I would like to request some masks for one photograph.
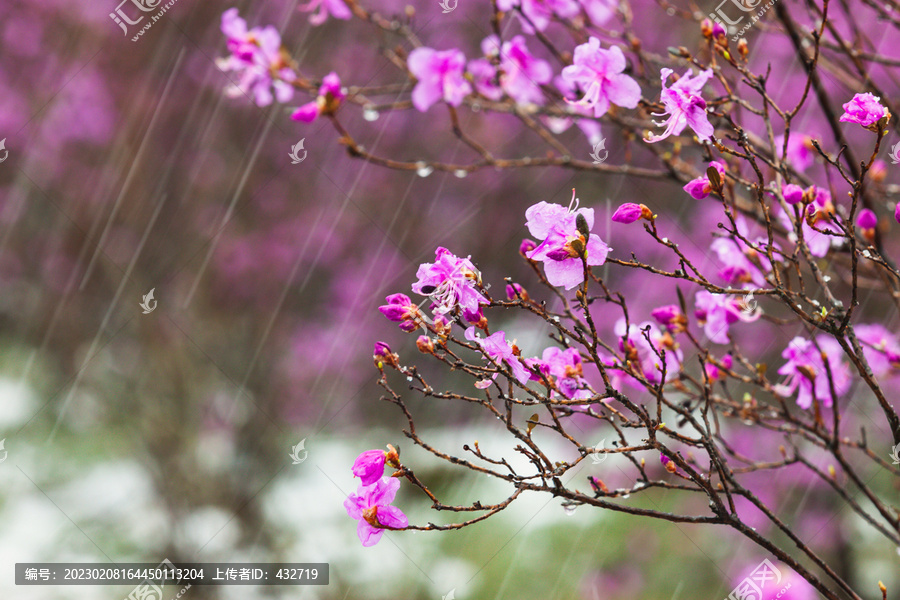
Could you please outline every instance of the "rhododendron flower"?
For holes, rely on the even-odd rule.
[[[464,76],[466,61],[464,54],[456,49],[439,51],[426,47],[421,47],[412,51],[408,58],[408,68],[418,81],[412,93],[412,102],[416,109],[425,113],[431,105],[442,100],[453,106],[459,106],[465,97],[473,91],[471,86]]]
[[[240,17],[238,8],[230,8],[223,13],[221,21],[221,30],[227,38],[227,46],[232,55],[217,59],[216,64],[225,73],[234,73],[239,81],[226,88],[226,94],[231,97],[242,95],[250,96],[258,106],[264,107],[272,103],[274,89],[274,97],[281,103],[287,102],[293,97],[293,88],[290,82],[294,81],[295,75],[288,63],[286,54],[282,52],[280,35],[275,27],[255,28],[248,31],[245,20]]]
[[[312,122],[322,114],[327,114],[336,110],[342,100],[346,97],[341,88],[341,82],[339,77],[335,72],[331,72],[323,78],[316,100],[310,102],[299,107],[291,116],[292,119],[304,122]]]
[[[784,157],[789,164],[800,173],[804,171],[814,164],[816,155],[814,147],[812,144],[812,137],[804,134],[792,133],[788,141],[786,152]],[[779,156],[784,146],[784,135],[780,135],[775,138],[775,149]]]
[[[638,324],[633,323],[626,329],[624,318],[619,318],[614,327],[614,333],[618,340],[619,349],[624,355],[631,370],[642,376],[652,384],[660,383],[663,367],[665,367],[665,380],[668,381],[677,376],[683,358],[682,353],[670,335],[663,333],[653,322],[645,322]],[[665,359],[664,365],[657,354],[664,355]]]
[[[512,345],[506,341],[505,332],[499,331],[485,338],[478,337],[475,332],[475,327],[469,327],[465,332],[466,339],[474,342],[481,348],[482,352],[499,365],[505,362],[511,370],[515,379],[524,385],[530,378],[530,373],[519,359]],[[496,379],[497,373],[492,378]]]
[[[641,90],[636,81],[629,76],[622,73],[626,66],[626,61],[621,49],[614,45],[608,49],[602,49],[599,40],[592,36],[588,43],[579,45],[575,48],[573,64],[562,69],[562,79],[573,87],[577,85],[585,92],[584,97],[575,104],[593,109],[593,117],[601,117],[608,111],[610,103],[626,108],[636,108],[641,97]]]
[[[635,222],[642,218],[649,220],[653,220],[654,215],[649,208],[642,204],[628,203],[624,203],[615,211],[611,218],[612,221],[627,224]]]
[[[870,93],[854,94],[854,96],[851,101],[843,105],[844,113],[839,120],[845,122],[856,123],[868,129],[875,130],[876,123],[885,117],[890,118],[890,112],[880,103],[880,98]]]
[[[385,317],[394,322],[398,322],[401,329],[407,332],[411,332],[418,328],[421,314],[419,309],[407,295],[398,293],[390,295],[386,297],[387,304],[379,307],[379,310]]]
[[[888,330],[884,326],[877,324],[862,324],[854,326],[854,331],[863,348],[863,353],[874,375],[879,378],[889,375],[900,375],[900,344],[896,335]]]
[[[581,356],[578,350],[574,348],[562,349],[555,347],[545,348],[541,359],[531,359],[527,361],[530,366],[536,366],[549,379],[555,383],[558,390],[568,399],[584,399],[592,397],[593,393],[588,389],[584,389],[586,382],[583,377],[583,368]],[[538,381],[541,379],[532,374],[531,379]]]
[[[435,263],[422,263],[417,270],[418,281],[412,286],[414,292],[431,297],[434,303],[436,313],[443,314],[451,312],[458,306],[465,311],[477,311],[480,304],[489,304],[488,300],[478,288],[480,275],[469,258],[459,258],[443,247],[436,248]]]
[[[788,184],[783,187],[782,192],[785,202],[792,205],[802,201],[804,193],[804,189],[798,185],[794,184]]]
[[[503,43],[501,48],[497,36],[492,35],[482,41],[482,51],[489,57],[499,55],[500,59],[500,85],[508,96],[520,104],[544,104],[544,96],[539,84],[550,83],[553,74],[550,65],[547,61],[534,57],[529,51],[524,37],[520,35],[515,36],[509,41]]]
[[[593,116],[593,108],[584,106],[579,103],[575,102],[580,94],[575,86],[559,75],[553,78],[553,83],[569,105],[569,111],[591,118],[578,118],[542,116],[542,120],[552,132],[558,135],[566,131],[574,123],[583,133],[592,147],[604,139],[599,122]]]
[[[695,199],[702,199],[707,197],[714,189],[706,173],[703,176],[693,179],[682,188]],[[715,168],[723,182],[725,178],[725,165],[719,161],[711,161],[708,166]]]
[[[808,221],[812,221],[817,229],[838,234],[844,234],[839,226],[831,220],[835,210],[829,191],[819,188],[813,188],[814,199],[807,207],[806,215],[801,214],[801,232],[811,254],[816,257],[824,257],[832,246],[841,244],[840,238],[815,231]],[[788,239],[794,243],[798,241],[792,216],[783,211],[778,214],[778,218],[788,232]]]
[[[352,472],[355,477],[360,477],[362,486],[368,486],[376,482],[382,478],[384,473],[386,461],[386,452],[379,450],[369,450],[360,454],[353,463]]]
[[[361,485],[355,493],[350,495],[344,502],[344,506],[349,516],[359,521],[357,530],[359,539],[364,547],[373,546],[379,542],[385,529],[405,529],[408,525],[408,518],[399,508],[389,505],[393,501],[401,482],[395,478],[381,478],[371,485]]]
[[[701,290],[696,293],[695,300],[695,316],[704,326],[704,333],[709,340],[714,343],[725,344],[729,343],[728,332],[729,326],[738,321],[752,322],[759,318],[760,314],[756,310],[749,314],[742,311],[743,305],[739,299],[721,294],[713,294],[706,290]]]
[[[786,376],[785,382],[775,386],[775,392],[787,398],[797,392],[797,405],[804,409],[811,408],[814,397],[826,407],[832,406],[832,398],[829,380],[821,353],[826,355],[834,383],[835,393],[840,396],[847,392],[851,383],[849,369],[841,359],[843,351],[838,342],[832,338],[823,336],[817,339],[821,352],[816,347],[812,341],[798,336],[792,340],[781,355],[788,361],[778,370],[778,374]]]
[[[879,223],[876,215],[871,209],[862,209],[857,218],[857,225],[862,229],[867,230],[874,229],[877,225]]]
[[[742,283],[753,283],[760,287],[767,286],[764,274],[770,272],[772,268],[765,251],[768,246],[768,238],[761,236],[752,238],[746,220],[739,215],[735,220],[738,234],[752,243],[753,247],[748,247],[746,243],[736,237],[717,237],[710,246],[724,266],[719,272],[719,276],[731,284]],[[778,243],[773,243],[773,250],[779,249]]]
[[[317,26],[325,22],[329,16],[341,20],[347,20],[352,17],[352,13],[350,9],[343,0],[312,0],[306,4],[298,6],[298,10],[305,12],[315,11],[310,16],[309,21],[312,25]]]
[[[665,325],[667,329],[677,332],[683,331],[688,321],[677,305],[666,305],[652,310],[651,315],[660,325]]]
[[[531,234],[543,241],[526,256],[530,259],[543,262],[547,279],[553,286],[563,286],[568,290],[584,282],[584,270],[581,257],[583,252],[588,266],[598,266],[605,263],[609,248],[595,233],[587,236],[578,229],[577,223],[579,215],[583,218],[588,231],[592,228],[594,220],[594,209],[581,208],[572,210],[560,205],[541,201],[526,210],[527,226]]]
[[[518,7],[526,18],[522,22],[522,29],[527,33],[532,34],[535,29],[542,31],[547,27],[554,16],[569,19],[577,16],[580,12],[580,6],[576,0],[497,0],[497,9],[503,12],[508,12]]]
[[[482,96],[490,100],[496,101],[501,99],[503,95],[503,91],[497,83],[497,71],[494,65],[488,60],[484,58],[470,60],[467,66],[467,70],[471,76],[475,89]]]
[[[708,141],[714,133],[714,129],[708,119],[705,100],[701,96],[702,88],[713,75],[713,71],[708,69],[693,76],[689,70],[670,87],[666,84],[668,77],[673,73],[673,69],[663,68],[661,72],[662,88],[661,99],[666,111],[653,116],[663,116],[668,115],[668,119],[657,125],[665,125],[667,129],[660,135],[651,137],[646,140],[650,143],[654,143],[673,135],[678,135],[689,125],[701,142]]]
[[[580,0],[581,5],[589,18],[592,24],[596,26],[605,24],[614,16],[618,4],[616,0]]]
[[[712,362],[706,362],[704,365],[704,370],[709,380],[714,381],[725,378],[725,374],[717,365]],[[733,364],[733,357],[729,354],[727,354],[719,361],[725,369],[731,369]]]

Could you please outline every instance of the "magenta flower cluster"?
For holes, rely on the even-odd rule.
[[[384,469],[390,453],[380,450],[369,450],[359,455],[352,466],[353,476],[361,478],[361,483],[356,493],[352,493],[344,502],[344,506],[349,516],[359,521],[357,532],[362,545],[367,547],[377,544],[386,529],[405,529],[408,525],[408,517],[398,508],[391,505],[400,486],[400,481],[395,477],[384,478]]]

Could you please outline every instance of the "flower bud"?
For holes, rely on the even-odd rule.
[[[585,239],[590,238],[590,229],[588,225],[587,221],[583,213],[578,213],[576,217],[576,227],[579,233],[585,237]]]
[[[748,43],[746,38],[741,38],[738,42],[738,47],[737,45],[738,52],[745,61],[749,54],[749,50]]]
[[[706,38],[711,38],[713,34],[713,25],[711,20],[705,17],[701,22],[700,27],[701,25],[701,34]]]
[[[804,197],[804,190],[799,185],[793,184],[788,184],[783,187],[782,192],[786,203],[793,205],[802,201]]]
[[[528,258],[528,254],[536,248],[537,246],[536,242],[530,239],[526,238],[522,240],[520,245],[519,252],[523,257]]]
[[[512,300],[521,299],[525,301],[529,301],[530,299],[526,290],[520,285],[516,283],[506,284],[506,289],[507,299]]]
[[[434,354],[434,343],[429,337],[424,335],[421,335],[417,338],[416,345],[419,351],[426,354]]]
[[[397,366],[399,357],[391,351],[391,349],[387,343],[379,341],[376,341],[374,347],[373,358],[377,367],[380,369],[385,364],[393,366]]]

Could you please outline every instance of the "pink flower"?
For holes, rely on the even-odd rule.
[[[514,350],[513,346],[506,341],[505,332],[499,331],[485,338],[478,337],[475,332],[475,327],[469,327],[465,332],[466,339],[474,342],[481,348],[482,352],[493,360],[498,366],[505,362],[511,370],[515,379],[524,386],[530,378],[530,373],[520,361]],[[492,378],[496,379],[497,373]]]
[[[792,205],[801,202],[803,198],[804,189],[798,185],[794,184],[788,184],[783,187],[782,192],[785,202]]]
[[[843,122],[857,123],[866,128],[874,130],[877,122],[886,117],[890,119],[890,113],[880,102],[880,98],[870,93],[857,94],[854,95],[850,102],[843,104],[844,113],[839,120]]]
[[[386,297],[387,304],[379,307],[379,311],[387,318],[392,321],[400,323],[399,327],[404,331],[409,332],[415,331],[418,328],[421,314],[417,305],[415,305],[409,297],[404,294],[399,293],[390,295]]]
[[[729,326],[737,321],[752,322],[759,318],[760,314],[755,311],[750,315],[742,311],[742,305],[739,299],[720,294],[712,294],[705,290],[701,290],[696,293],[695,300],[695,316],[704,326],[704,333],[711,342],[721,344],[729,344],[728,332]]]
[[[615,14],[617,4],[617,0],[579,0],[584,10],[588,16],[592,24],[596,26],[602,25],[609,21]]]
[[[812,139],[809,135],[793,133],[788,141],[785,158],[792,167],[799,172],[803,172],[814,164],[816,155],[812,143]],[[780,154],[784,144],[784,134],[775,138],[775,147],[776,153]]]
[[[358,536],[364,547],[373,546],[379,542],[385,529],[405,529],[408,525],[408,518],[398,507],[390,506],[401,484],[397,478],[381,478],[371,485],[360,485],[356,493],[350,495],[344,502],[344,506],[349,516],[359,521],[357,532]]]
[[[542,31],[548,26],[552,18],[556,16],[567,19],[577,16],[580,12],[580,7],[576,0],[497,0],[497,8],[503,12],[508,12],[518,7],[526,18],[522,23],[522,29],[529,34],[534,33],[534,29]]]
[[[318,11],[310,15],[309,21],[312,25],[317,26],[325,22],[329,15],[340,20],[348,20],[352,17],[352,13],[350,9],[343,0],[312,0],[306,4],[298,6],[298,10],[303,12]]]
[[[331,72],[323,78],[316,100],[303,105],[294,112],[291,117],[292,119],[304,122],[312,122],[322,114],[326,114],[335,111],[342,100],[346,97],[341,88],[340,78],[335,72]]]
[[[682,188],[694,198],[699,200],[707,197],[713,191],[713,187],[708,177],[705,173],[703,176],[692,180]],[[719,161],[709,162],[709,166],[715,168],[723,182],[725,178],[725,165]]]
[[[840,239],[815,230],[807,221],[807,217],[814,222],[816,228],[820,230],[839,234],[843,233],[839,226],[833,222],[831,216],[835,211],[829,191],[819,188],[814,188],[814,200],[807,207],[807,215],[801,214],[801,233],[812,255],[818,257],[825,257],[833,244],[840,244]],[[778,215],[779,220],[788,232],[788,239],[794,243],[798,242],[792,215],[782,210]]]
[[[547,84],[552,78],[552,71],[550,65],[547,61],[536,58],[528,51],[524,36],[518,35],[499,46],[498,38],[493,34],[482,41],[482,51],[488,56],[500,55],[500,85],[508,96],[520,104],[535,104],[540,105],[544,103],[544,96],[539,84]]]
[[[656,321],[670,330],[676,332],[682,331],[687,322],[686,318],[681,312],[680,308],[676,305],[666,305],[652,310],[651,315]]]
[[[467,69],[472,78],[472,82],[477,93],[490,100],[496,101],[501,99],[503,95],[503,91],[496,82],[497,72],[493,64],[488,60],[484,58],[479,58],[468,62]]]
[[[721,371],[717,365],[711,362],[706,362],[704,366],[704,370],[707,376],[711,381],[715,381],[725,378],[725,372]],[[725,369],[731,369],[734,360],[730,354],[727,354],[719,361]]]
[[[477,311],[480,304],[489,304],[488,300],[478,288],[480,275],[469,258],[463,259],[456,256],[444,247],[436,248],[435,263],[422,263],[417,270],[418,281],[412,286],[413,292],[431,297],[435,306],[435,312],[439,314],[451,313],[458,305],[463,311]]]
[[[857,224],[861,229],[868,230],[874,229],[878,223],[877,215],[870,209],[864,209],[860,211],[857,220]]]
[[[528,208],[526,212],[526,225],[532,235],[543,241],[526,256],[530,259],[543,262],[546,276],[551,285],[560,286],[570,289],[584,282],[584,270],[581,257],[583,251],[588,266],[598,266],[604,264],[610,248],[595,234],[586,235],[578,229],[577,218],[582,217],[588,233],[594,222],[594,210],[583,208],[570,210],[563,206],[542,201]]]
[[[231,53],[229,57],[216,59],[216,64],[221,71],[234,74],[239,80],[226,88],[226,95],[233,98],[242,95],[250,96],[259,107],[271,105],[274,96],[281,103],[287,102],[293,97],[293,87],[289,84],[295,80],[295,75],[282,54],[280,35],[275,27],[255,28],[248,31],[245,20],[239,17],[238,8],[230,8],[223,13],[221,21],[221,30],[227,38],[227,47]]]
[[[683,355],[669,335],[664,333],[652,322],[632,323],[626,330],[624,318],[619,318],[614,327],[614,333],[618,339],[619,350],[623,352],[631,368],[652,384],[658,384],[661,379],[663,364],[657,354],[665,354],[665,380],[668,381],[678,376]]]
[[[408,68],[418,81],[412,93],[412,101],[417,110],[425,113],[431,105],[442,100],[453,106],[459,106],[465,97],[472,92],[472,87],[464,77],[466,60],[464,54],[456,49],[439,51],[426,47],[421,47],[412,51],[408,58]]]
[[[732,284],[739,283],[753,283],[760,287],[767,286],[764,274],[771,271],[771,265],[765,252],[768,245],[768,237],[762,237],[752,238],[746,221],[740,214],[736,220],[737,232],[753,244],[752,248],[736,237],[717,237],[710,246],[724,266],[719,272],[720,277]],[[779,249],[778,244],[773,244],[773,250]]]
[[[531,359],[527,361],[530,366],[535,366],[546,376],[554,381],[558,390],[568,399],[586,399],[593,396],[592,390],[586,388],[587,384],[583,377],[583,369],[581,356],[577,349],[571,348],[563,350],[556,347],[545,348],[541,359]],[[532,380],[540,380],[536,376],[532,375]]]
[[[850,373],[846,364],[841,361],[842,349],[836,340],[825,336],[818,340],[822,354],[811,341],[800,337],[795,337],[781,355],[788,361],[778,370],[778,374],[787,376],[784,382],[775,386],[775,392],[787,398],[797,392],[797,405],[801,408],[806,409],[811,408],[813,397],[829,408],[832,404],[829,379],[825,369],[822,353],[827,356],[828,363],[834,382],[835,392],[839,396],[847,392],[851,383]]]
[[[626,108],[636,108],[641,97],[640,87],[631,77],[622,73],[627,65],[622,50],[615,46],[605,50],[601,48],[599,39],[591,36],[588,43],[579,45],[575,49],[573,64],[562,69],[562,80],[569,85],[580,87],[585,93],[584,97],[574,104],[588,108],[593,108],[593,117],[601,117],[608,111],[610,103]]]
[[[383,476],[386,462],[386,453],[381,450],[369,450],[360,454],[354,462],[351,470],[355,477],[360,477],[362,486],[368,486],[380,480]]]
[[[888,330],[884,326],[877,324],[861,324],[854,327],[855,333],[863,348],[863,353],[876,378],[880,378],[890,375],[900,375],[900,345],[896,335]]]
[[[660,136],[651,136],[647,141],[652,144],[673,135],[679,135],[687,125],[695,132],[701,142],[708,141],[714,133],[714,128],[709,122],[706,110],[706,103],[700,94],[704,85],[713,76],[713,72],[710,68],[692,77],[690,69],[669,88],[666,81],[674,70],[664,67],[661,71],[662,88],[661,99],[666,111],[653,116],[670,116],[667,120],[657,125],[667,125],[665,130]]]
[[[629,203],[625,203],[618,207],[610,219],[615,222],[626,224],[634,223],[643,217],[652,220],[653,215],[649,208],[642,204]]]
[[[895,206],[894,215],[895,219],[899,224],[900,222],[900,202],[898,202]]]

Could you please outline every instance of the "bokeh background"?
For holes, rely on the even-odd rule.
[[[108,18],[115,1],[5,0],[0,6],[0,133],[10,154],[0,166],[0,433],[9,456],[0,465],[0,585],[5,599],[122,599],[130,589],[111,587],[15,587],[13,563],[40,561],[241,561],[330,562],[329,587],[193,587],[184,597],[203,599],[295,598],[300,599],[462,598],[650,600],[723,597],[766,553],[725,531],[634,519],[583,507],[570,514],[554,499],[528,495],[488,522],[453,533],[390,533],[374,548],[361,548],[341,502],[356,487],[348,468],[358,452],[392,443],[447,502],[501,499],[508,489],[434,462],[405,443],[400,412],[380,399],[371,357],[373,341],[386,340],[403,356],[415,354],[414,342],[376,312],[386,294],[409,290],[417,267],[441,245],[472,258],[497,290],[508,275],[531,290],[537,283],[517,253],[527,207],[540,200],[568,203],[572,188],[598,215],[596,230],[614,249],[673,264],[629,230],[606,219],[621,201],[646,202],[668,218],[665,228],[700,266],[718,268],[708,244],[721,215],[715,206],[690,201],[675,183],[551,169],[490,170],[470,174],[393,172],[350,158],[326,121],[305,125],[288,120],[291,104],[264,108],[222,94],[229,81],[214,64],[226,52],[218,21],[223,10],[237,5],[251,26],[275,24],[304,73],[318,78],[335,69],[351,85],[401,84],[404,79],[379,52],[395,42],[354,21],[312,27],[293,1],[239,2],[180,0],[135,43]],[[839,563],[842,575],[873,590],[872,580],[899,587],[897,550],[876,539],[816,482],[787,471],[768,478],[767,491],[807,539]],[[452,135],[444,112],[396,112],[366,121],[358,107],[346,107],[341,118],[367,148],[400,159],[472,160],[471,152]],[[416,2],[415,31],[432,48],[460,47],[471,57],[488,32],[488,4],[460,7],[443,15],[437,2]],[[421,427],[436,444],[455,453],[472,440],[506,453],[512,445],[481,416],[446,403],[414,402]],[[542,155],[541,141],[511,117],[462,112],[462,123],[501,156]],[[699,45],[697,24],[674,18],[654,2],[640,2],[636,32],[661,55],[669,45]],[[646,320],[652,307],[675,301],[673,286],[605,269],[617,287],[631,293],[636,320]],[[755,66],[773,62],[786,74],[799,68],[787,45],[775,41],[761,24],[752,34]],[[797,330],[789,327],[763,339],[737,327],[734,333],[747,349],[773,361]],[[658,166],[638,142],[625,140],[609,129],[609,163]],[[613,458],[575,474],[574,486],[585,488],[588,473],[620,486],[632,481],[626,465]],[[498,317],[529,355],[541,351],[547,331],[506,317]],[[427,499],[403,489],[397,502],[417,524],[448,519],[429,512]],[[779,441],[736,426],[733,433],[747,451],[774,458]],[[632,501],[643,506],[703,512],[704,507],[661,494]],[[591,147],[575,127],[562,137],[587,160]],[[814,136],[822,126],[814,111],[798,119],[798,128]],[[301,138],[309,156],[295,166],[287,154]],[[303,440],[309,458],[294,466],[288,453]],[[895,328],[896,314],[877,311],[878,298],[871,300],[879,323]],[[145,315],[138,303],[153,288],[158,307]],[[407,3],[379,1],[383,14],[401,13]],[[792,599],[815,598],[797,581]],[[430,371],[433,382],[451,384],[451,374]],[[827,80],[838,98],[852,95],[836,81]],[[778,94],[796,98],[797,87],[784,84]],[[887,169],[885,185],[898,181],[896,170]],[[588,429],[592,444],[607,434]],[[887,478],[872,485],[897,489]]]

